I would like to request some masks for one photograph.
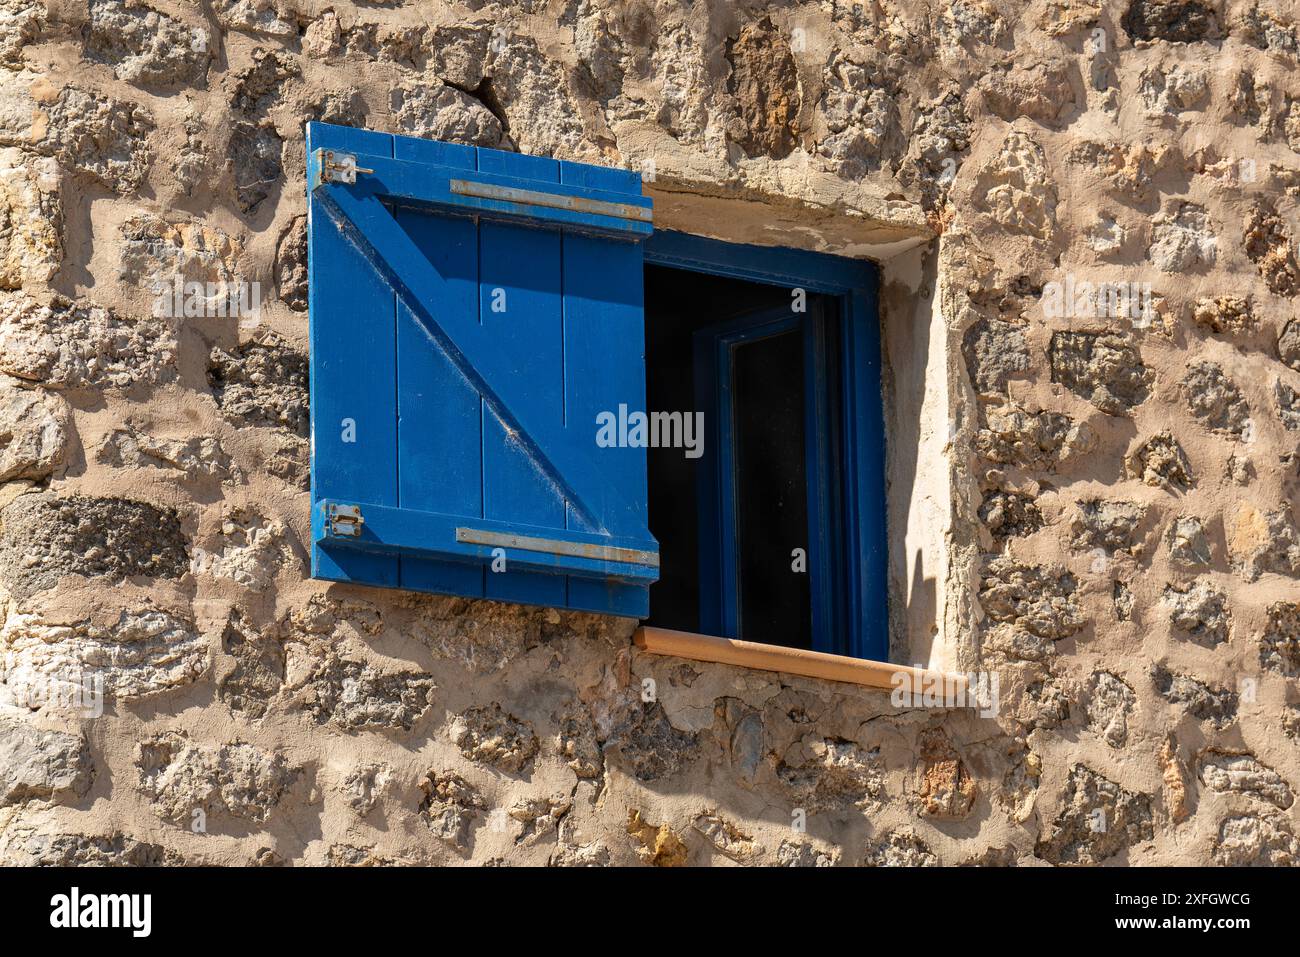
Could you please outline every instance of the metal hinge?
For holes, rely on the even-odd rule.
[[[333,535],[343,537],[360,537],[364,520],[359,506],[331,504],[328,508],[326,517],[329,528],[329,532]]]
[[[320,165],[320,175],[324,181],[335,183],[354,184],[358,173],[373,174],[375,170],[356,166],[356,155],[328,150],[318,150]]]

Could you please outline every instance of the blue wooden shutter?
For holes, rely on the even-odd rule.
[[[648,531],[645,449],[597,447],[597,413],[645,407],[642,241],[651,233],[650,206],[637,173],[317,123],[307,127],[312,461],[312,569],[317,578],[645,617],[649,588],[658,575],[658,546]],[[493,571],[493,558],[505,558],[505,571]]]

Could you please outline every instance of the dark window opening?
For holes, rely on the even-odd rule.
[[[795,647],[811,648],[811,614],[808,574],[795,571],[795,548],[806,548],[808,508],[805,467],[804,372],[800,330],[796,328],[731,347],[733,409],[732,413],[737,519],[737,586],[739,594],[739,635],[777,635]]]
[[[693,459],[680,447],[648,447],[649,525],[660,546],[660,579],[650,589],[649,625],[793,647],[847,653],[842,632],[841,490],[838,463],[841,441],[838,299],[809,293],[799,301],[790,288],[649,265],[645,274],[647,412],[703,413],[702,453]]]

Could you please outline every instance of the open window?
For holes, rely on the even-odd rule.
[[[651,266],[646,269],[646,337],[647,405],[655,411],[685,409],[697,424],[692,447],[652,447],[648,453],[650,528],[661,548],[661,574],[650,590],[649,625],[831,652],[833,629],[815,626],[810,571],[819,577],[831,565],[821,533],[835,523],[835,483],[818,451],[837,439],[818,443],[819,432],[837,430],[819,393],[833,388],[824,351],[828,308],[820,301],[797,303],[782,289]],[[818,603],[817,618],[830,611]]]
[[[679,632],[879,661],[887,657],[882,418],[874,266],[858,261],[785,249],[733,245],[652,229],[652,204],[633,172],[314,123],[307,130],[312,462],[312,568],[315,578],[629,616]],[[678,443],[650,442],[651,435],[675,414]]]
[[[868,266],[831,257],[729,244],[664,232],[648,241],[645,287],[647,407],[661,414],[691,409],[698,417],[700,435],[692,447],[651,446],[648,453],[649,525],[661,551],[660,578],[650,589],[648,626],[805,650],[881,660],[887,655],[883,577],[883,448],[879,424],[879,349]]]

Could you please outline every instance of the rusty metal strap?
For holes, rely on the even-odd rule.
[[[450,192],[455,194],[522,205],[561,209],[582,213],[606,216],[644,222],[652,222],[653,214],[651,209],[635,205],[576,197],[546,192],[499,186],[453,178],[450,182]]]
[[[488,531],[466,527],[457,527],[455,540],[460,543],[497,547],[607,561],[622,562],[659,568],[659,556],[657,552],[571,541],[557,540]]]

